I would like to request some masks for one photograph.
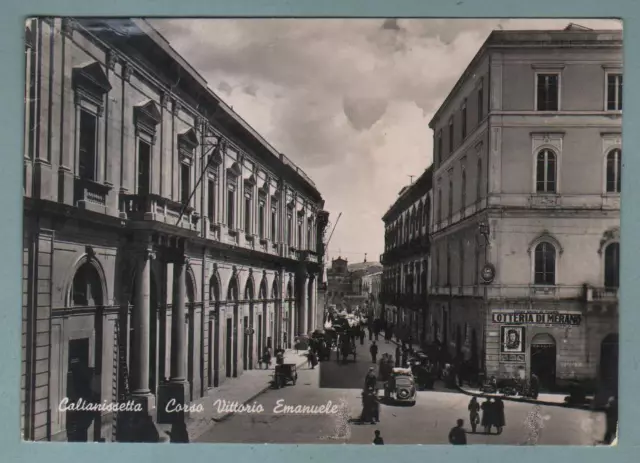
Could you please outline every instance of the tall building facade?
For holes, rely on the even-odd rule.
[[[26,30],[26,96],[24,171],[24,234],[21,427],[24,439],[101,441],[122,439],[117,413],[96,413],[88,420],[58,406],[63,398],[103,403],[133,399],[151,413],[172,398],[183,404],[205,400],[210,390],[254,367],[265,346],[291,346],[294,336],[317,328],[317,288],[321,283],[322,238],[327,221],[322,196],[308,176],[288,158],[277,151],[208,88],[206,81],[144,20],[72,20],[43,18],[29,21]]]
[[[382,218],[385,225],[385,251],[380,260],[383,265],[381,307],[382,318],[395,326],[395,333],[407,339],[411,336],[413,340],[427,342],[431,341],[428,330],[429,304],[430,246],[429,229],[431,220],[433,167],[428,167],[414,183],[402,189],[397,199]]]
[[[472,361],[490,376],[527,378],[535,372],[547,388],[573,381],[617,388],[620,175],[621,171],[622,41],[621,31],[596,31],[570,25],[566,30],[532,31],[493,31],[429,123],[434,133],[434,216],[432,230],[432,332],[445,343],[451,355]]]
[[[382,271],[375,270],[366,274],[361,277],[362,285],[362,291],[366,298],[365,306],[367,315],[373,319],[380,318],[381,314],[381,310],[380,299],[382,291]]]

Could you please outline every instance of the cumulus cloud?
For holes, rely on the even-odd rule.
[[[326,206],[334,219],[340,211],[343,215],[331,243],[331,255],[336,256],[339,250],[352,261],[361,260],[367,252],[370,257],[383,251],[383,226],[381,218],[411,176],[420,175],[432,160],[432,136],[428,122],[490,32],[495,29],[556,29],[564,27],[571,20],[316,19],[177,19],[150,21],[209,83],[210,87],[280,151],[284,153],[311,176],[326,200]],[[619,21],[580,20],[575,22],[592,28],[621,28]]]

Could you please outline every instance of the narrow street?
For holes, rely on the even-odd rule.
[[[361,390],[365,374],[371,365],[368,342],[361,347],[358,343],[357,362],[351,357],[347,364],[337,364],[334,351],[330,361],[321,363],[314,370],[305,366],[298,370],[299,377],[296,385],[279,390],[269,390],[254,401],[264,406],[264,412],[257,414],[237,414],[216,425],[200,437],[196,442],[261,443],[334,443],[371,444],[375,428],[380,430],[386,444],[447,444],[448,433],[458,417],[465,419],[465,428],[469,430],[467,408],[469,397],[461,393],[445,391],[439,383],[434,391],[419,391],[416,406],[381,405],[380,416],[381,421],[378,425],[350,423],[349,438],[336,438],[341,419],[339,415],[289,415],[272,413],[281,399],[287,405],[323,405],[330,401],[335,405],[344,400],[348,404],[351,418],[357,420],[361,410]],[[535,405],[505,401],[506,427],[501,435],[476,434],[468,434],[468,444],[500,444],[522,445],[535,441],[540,445],[591,445],[600,440],[604,431],[604,416],[600,413],[549,406],[541,406],[542,427],[536,440],[526,422]],[[396,345],[379,343],[381,353],[394,351]]]

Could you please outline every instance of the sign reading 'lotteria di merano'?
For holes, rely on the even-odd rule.
[[[535,312],[531,311],[525,312],[510,312],[495,311],[491,313],[493,323],[506,324],[551,325],[574,326],[579,326],[582,318],[582,314],[574,312]]]

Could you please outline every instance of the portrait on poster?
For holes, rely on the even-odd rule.
[[[501,348],[502,353],[524,353],[524,343],[525,327],[519,326],[501,326],[501,337],[502,341]]]

